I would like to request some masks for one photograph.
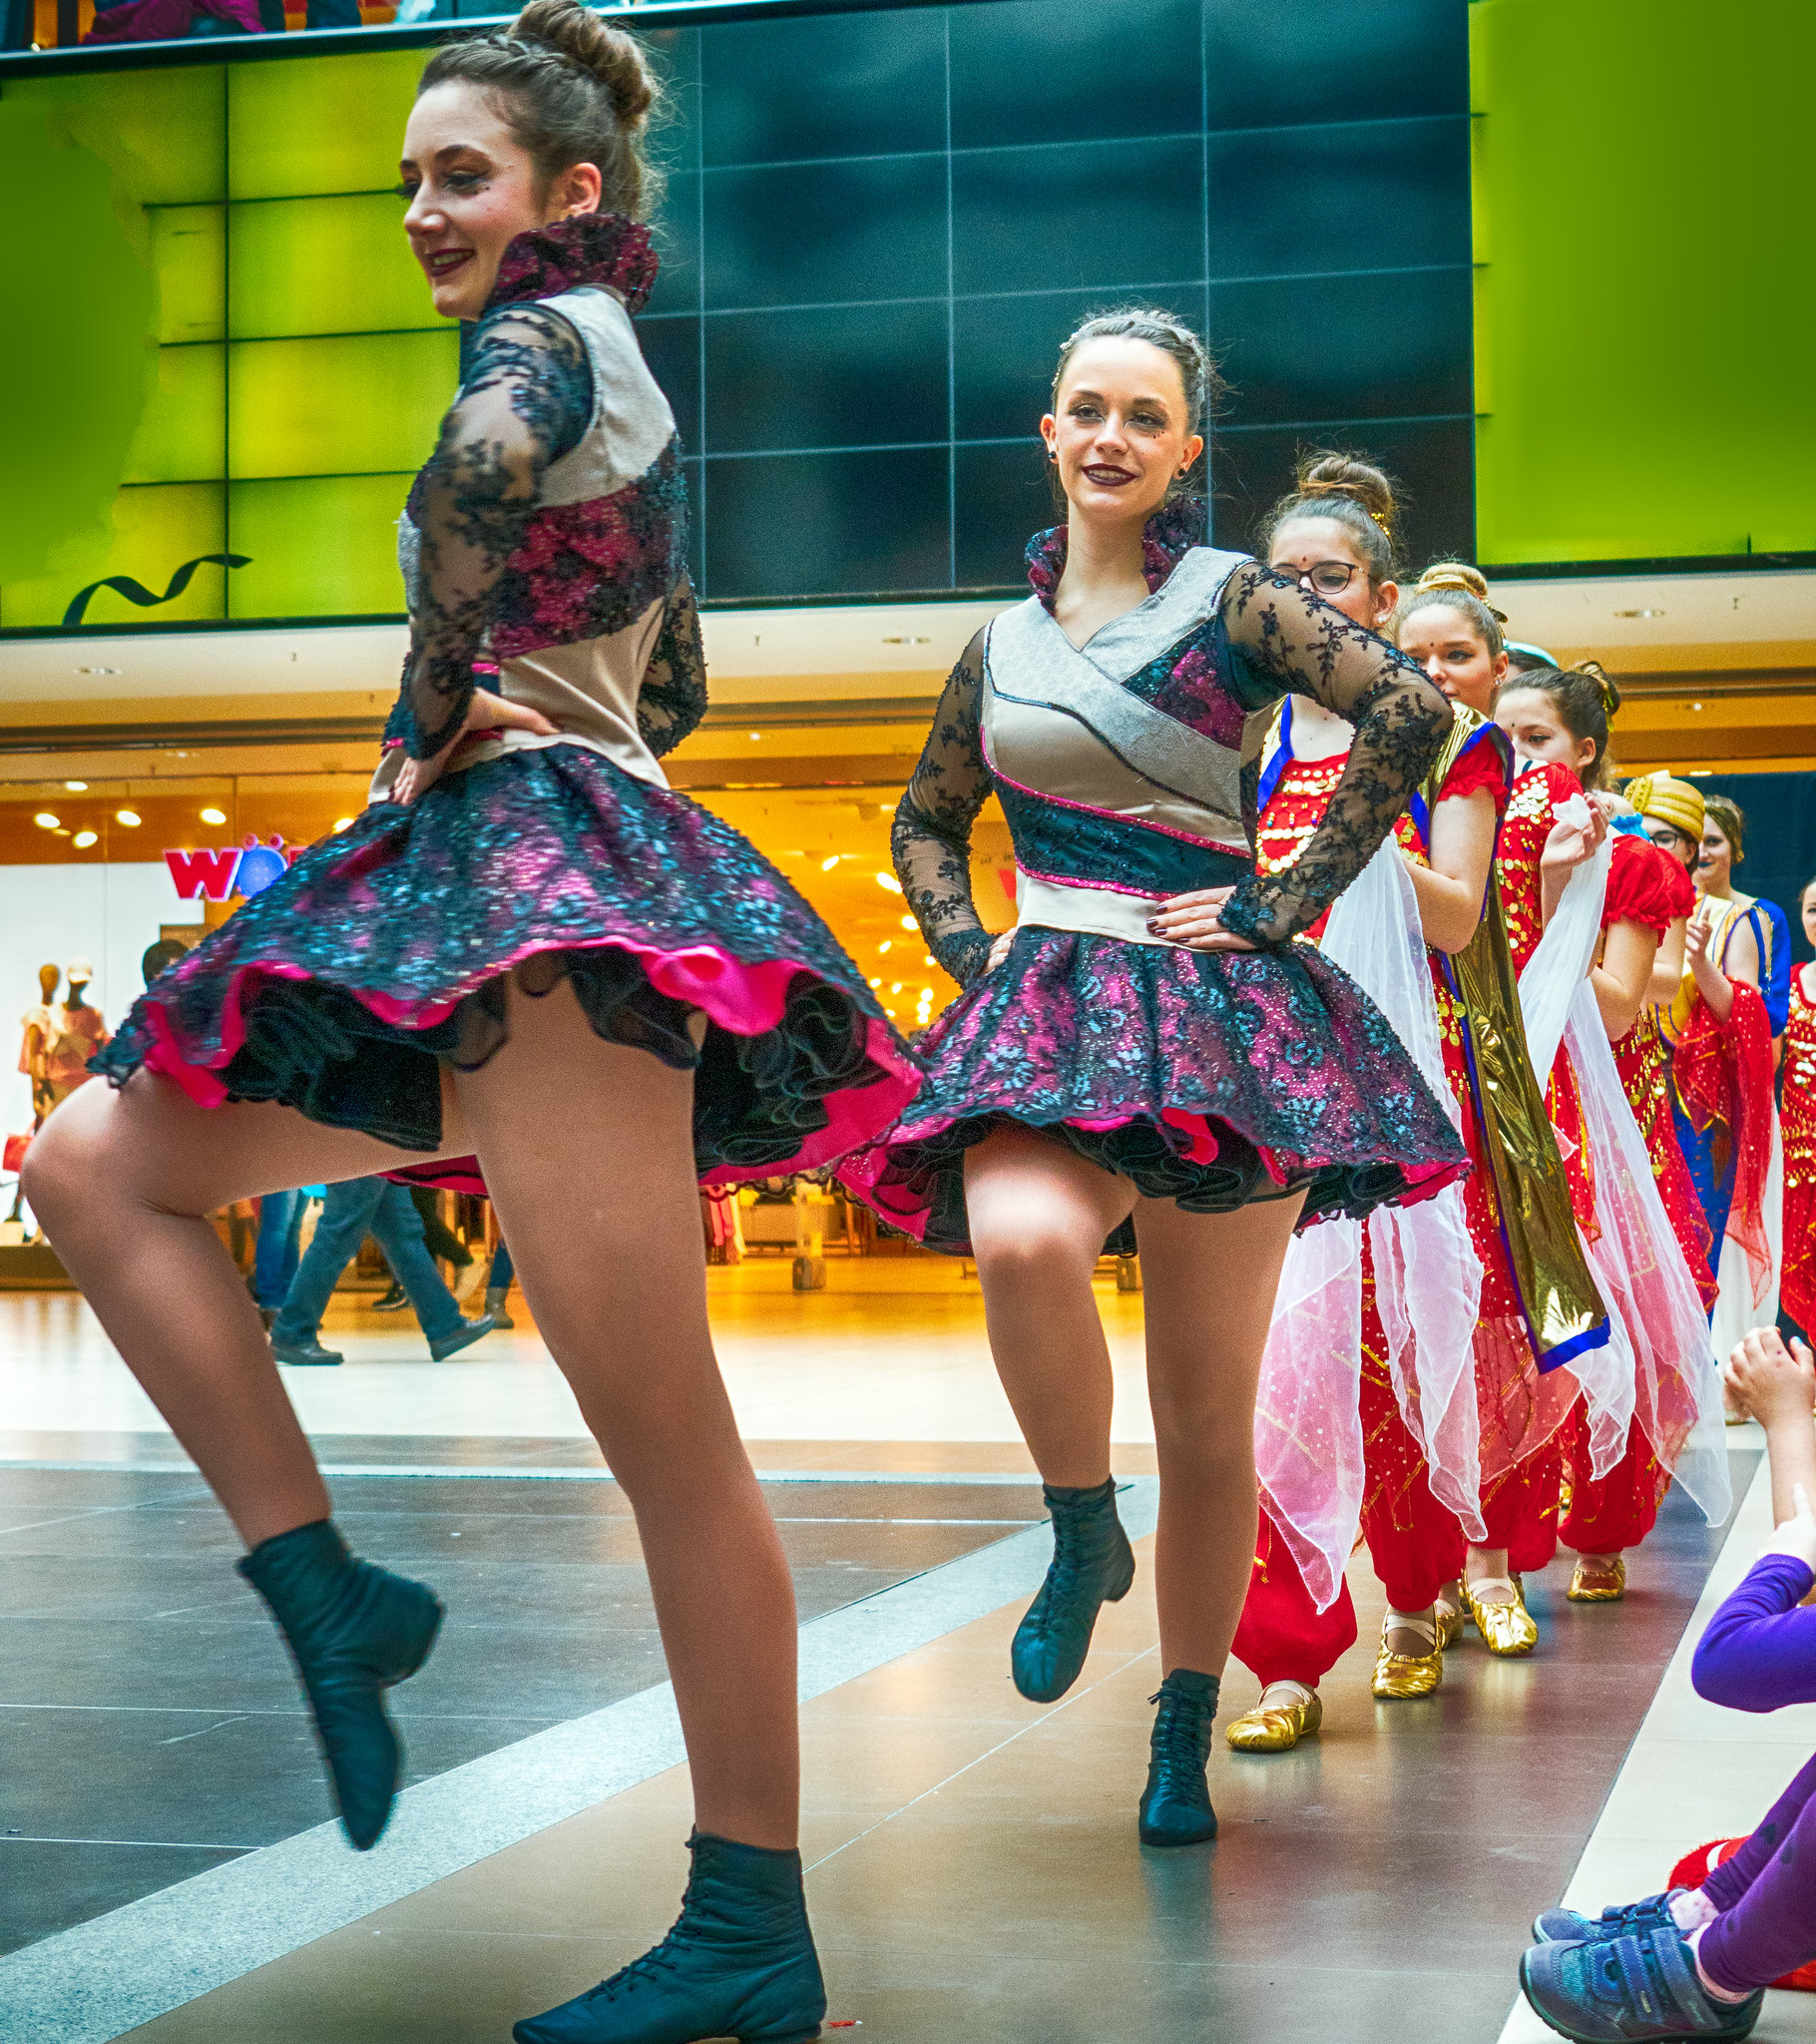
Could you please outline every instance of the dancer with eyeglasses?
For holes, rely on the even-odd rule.
[[[816,2034],[826,2004],[805,1910],[799,1854],[795,1613],[788,1564],[738,1435],[709,1335],[696,1184],[824,1164],[878,1132],[908,1101],[918,1076],[856,970],[799,895],[742,838],[670,787],[658,760],[699,723],[706,699],[676,423],[631,324],[656,278],[642,141],[658,89],[636,40],[572,0],[533,0],[512,26],[442,46],[428,61],[402,142],[403,226],[441,316],[477,321],[466,371],[401,525],[412,644],[371,803],[150,987],[107,1053],[107,1077],[60,1109],[32,1156],[31,1198],[110,1335],[215,1490],[249,1550],[240,1570],[268,1605],[299,1669],[347,1834],[363,1849],[385,1828],[401,1772],[383,1693],[422,1667],[443,1617],[432,1589],[351,1555],[246,1293],[205,1216],[230,1199],[414,1167],[418,1181],[484,1176],[540,1328],[635,1511],[693,1780],[692,1871],[679,1924],[653,1953],[515,2030],[519,2044],[673,2044],[728,2036],[798,2040]],[[589,1947],[550,1959],[578,1987]],[[482,654],[500,667],[495,691],[474,686]]]
[[[1126,1595],[1135,1571],[1110,1468],[1112,1373],[1090,1279],[1105,1239],[1132,1215],[1142,1259],[1148,1379],[1161,1487],[1155,1566],[1162,1676],[1137,1826],[1144,1844],[1182,1847],[1215,1835],[1205,1771],[1218,1688],[1255,1550],[1254,1387],[1277,1276],[1294,1227],[1436,1193],[1468,1167],[1448,1117],[1376,1009],[1311,947],[1294,942],[1367,863],[1447,737],[1453,719],[1438,693],[1364,624],[1249,558],[1204,546],[1204,508],[1177,495],[1198,457],[1211,372],[1202,341],[1170,315],[1136,309],[1090,319],[1063,343],[1043,432],[1067,521],[1030,544],[1031,596],[978,635],[955,668],[896,821],[896,869],[929,945],[965,990],[921,1041],[927,1085],[898,1127],[840,1174],[887,1219],[936,1249],[977,1259],[994,1360],[1045,1482],[1056,1558],[1011,1647],[1015,1685],[1037,1703],[1065,1696],[1083,1669],[1100,1605]],[[1354,724],[1350,763],[1290,873],[1253,871],[1254,760],[1273,710],[1290,692]],[[1020,874],[1017,928],[993,941],[972,903],[969,843],[972,820],[993,791],[1008,811]]]

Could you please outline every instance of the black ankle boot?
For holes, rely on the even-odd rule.
[[[356,1848],[368,1849],[381,1834],[390,1813],[401,1770],[401,1748],[383,1707],[382,1692],[417,1672],[431,1651],[444,1611],[429,1587],[353,1557],[332,1522],[323,1519],[263,1541],[236,1565],[265,1601],[285,1638],[306,1691],[345,1829]]]
[[[544,2014],[518,2022],[512,2032],[516,2044],[696,2044],[696,2040],[734,2038],[741,2044],[804,2044],[818,2036],[827,2003],[805,1909],[799,1853],[738,1843],[695,1831],[688,1840],[693,1865],[679,1921],[661,1944],[592,1990]]]
[[[1042,1588],[1019,1626],[1011,1646],[1014,1684],[1025,1698],[1042,1704],[1057,1701],[1070,1689],[1084,1666],[1101,1603],[1122,1600],[1134,1583],[1134,1553],[1117,1516],[1115,1477],[1092,1489],[1042,1488],[1054,1523],[1055,1555]]]
[[[1166,1676],[1158,1693],[1149,1701],[1159,1706],[1150,1741],[1150,1762],[1145,1789],[1139,1803],[1139,1838],[1144,1845],[1175,1846],[1205,1842],[1216,1835],[1217,1821],[1207,1789],[1206,1769],[1219,1687],[1218,1678],[1187,1670],[1175,1670]]]

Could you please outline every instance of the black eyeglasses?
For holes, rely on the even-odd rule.
[[[1356,573],[1362,572],[1356,564],[1332,559],[1315,563],[1296,577],[1299,586],[1322,596],[1333,596],[1347,590]]]

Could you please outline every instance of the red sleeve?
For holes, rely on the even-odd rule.
[[[1623,832],[1614,834],[1612,858],[1600,924],[1604,931],[1620,921],[1630,921],[1652,930],[1661,939],[1678,914],[1662,868],[1662,855],[1649,844]]]
[[[1482,788],[1488,788],[1494,796],[1497,818],[1505,812],[1512,786],[1511,759],[1504,750],[1504,742],[1497,742],[1496,727],[1489,726],[1478,732],[1453,765],[1439,793],[1439,801],[1465,797]]]

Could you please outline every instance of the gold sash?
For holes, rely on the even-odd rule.
[[[1499,888],[1492,866],[1482,916],[1469,945],[1443,962],[1462,1014],[1471,1088],[1483,1135],[1483,1152],[1494,1185],[1511,1268],[1541,1370],[1557,1367],[1607,1340],[1607,1313],[1586,1259],[1571,1202],[1569,1183],[1545,1100],[1545,1084],[1532,1070]],[[1456,723],[1423,789],[1428,810],[1435,810],[1446,776],[1484,719],[1457,705]]]

